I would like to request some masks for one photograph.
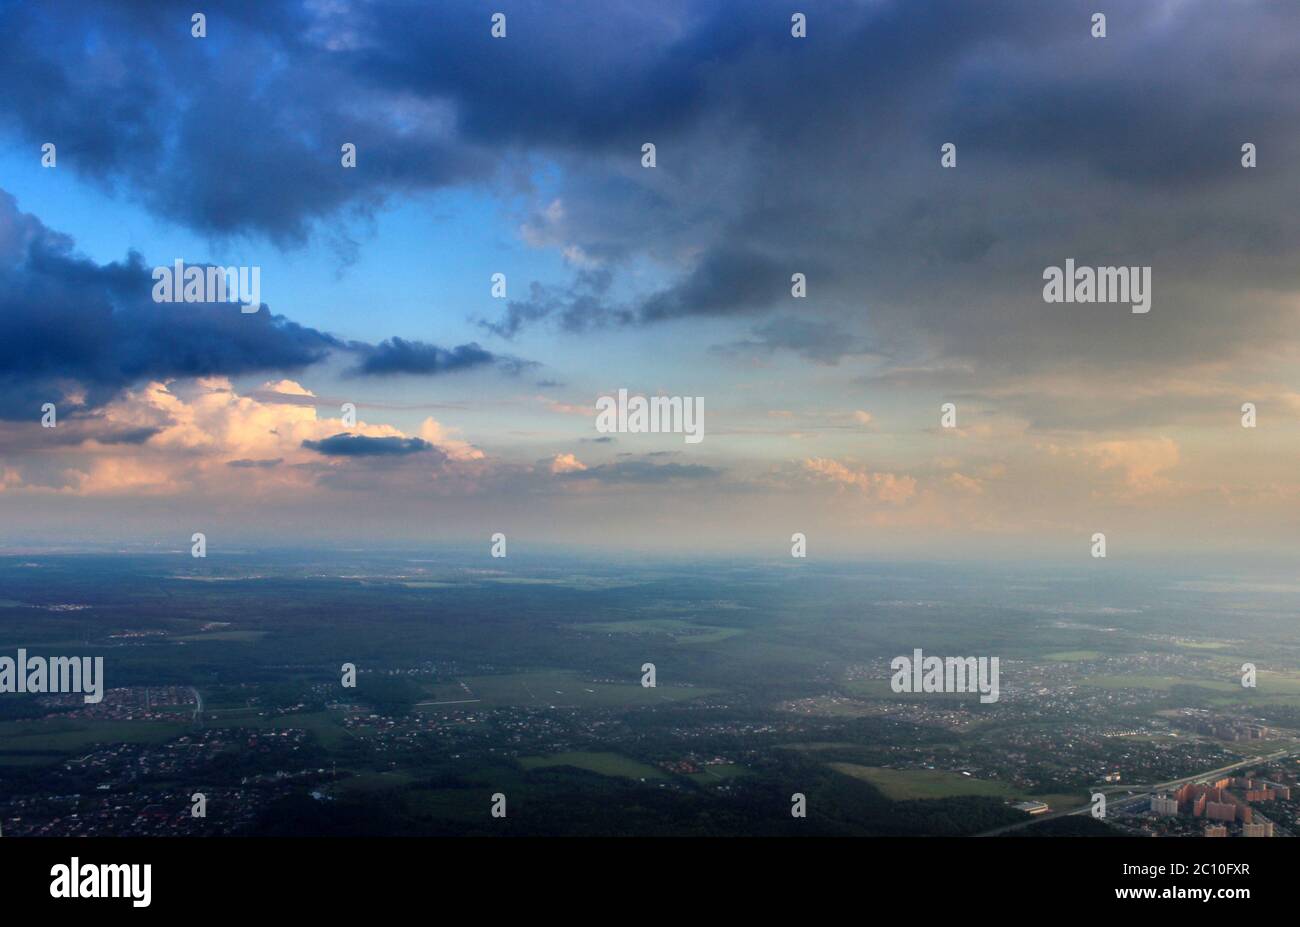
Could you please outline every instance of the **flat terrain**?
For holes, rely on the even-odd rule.
[[[899,770],[879,767],[870,767],[847,763],[830,763],[831,769],[871,783],[892,800],[934,799],[964,795],[976,795],[1009,798],[1013,796],[1013,788],[1003,783],[986,781],[946,771],[922,769]]]
[[[614,753],[602,752],[568,752],[545,756],[521,757],[519,762],[527,770],[559,766],[570,766],[591,771],[601,775],[637,779],[655,779],[666,778],[666,773],[656,768]]]

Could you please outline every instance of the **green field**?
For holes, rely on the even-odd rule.
[[[224,641],[255,642],[265,637],[267,632],[254,630],[232,630],[228,631],[213,631],[172,637],[171,640],[182,641]]]
[[[588,590],[618,589],[638,586],[643,584],[637,581],[616,578],[576,574],[558,578],[549,578],[514,576],[491,576],[478,578],[477,582],[521,586],[552,586]]]
[[[340,793],[362,794],[404,787],[417,780],[415,775],[405,771],[385,771],[381,772],[363,771],[339,780],[336,784],[330,784],[328,791]]]
[[[601,622],[567,626],[575,630],[634,635],[660,635],[670,637],[676,643],[711,643],[742,635],[745,629],[698,624],[680,619],[661,618],[657,619],[637,619],[614,622]]]
[[[594,772],[601,775],[634,779],[654,779],[667,778],[666,774],[659,769],[615,753],[603,752],[566,752],[545,756],[520,757],[519,763],[527,770],[559,766],[570,766]]]
[[[1102,652],[1093,650],[1077,650],[1073,651],[1066,651],[1044,654],[1043,659],[1056,662],[1080,662],[1099,659],[1105,655]]]
[[[1248,689],[1241,686],[1239,679],[1234,680],[1235,668],[1226,670],[1220,678],[1160,676],[1146,676],[1131,674],[1088,676],[1079,681],[1082,685],[1106,688],[1143,688],[1166,692],[1177,686],[1190,686],[1251,700],[1264,700],[1300,696],[1300,674],[1258,671],[1256,689]]]
[[[316,735],[324,747],[333,748],[352,735],[341,725],[345,712],[334,710],[311,712],[296,712],[269,716],[260,714],[263,709],[244,707],[238,707],[210,713],[205,710],[203,720],[204,727],[241,727],[276,730],[289,729],[300,729]]]
[[[603,708],[631,707],[698,698],[713,694],[719,690],[709,688],[666,685],[662,682],[655,688],[641,687],[639,668],[633,667],[636,672],[628,674],[628,681],[622,684],[589,681],[576,674],[556,670],[485,676],[466,677],[454,683],[446,683],[433,686],[428,702],[478,699],[483,707],[516,706],[590,707]],[[460,686],[461,681],[469,687],[470,693]]]
[[[1239,692],[1243,690],[1239,684],[1218,680],[1201,678],[1165,676],[1120,675],[1088,676],[1080,680],[1081,685],[1094,687],[1115,689],[1136,688],[1150,689],[1158,691],[1168,691],[1177,686],[1191,686],[1219,692]]]
[[[98,743],[160,743],[192,730],[188,723],[143,721],[94,721],[51,718],[0,723],[0,764],[29,765],[40,762],[57,762]],[[47,751],[62,755],[50,756],[43,760],[33,760],[33,753]]]
[[[898,770],[880,767],[870,767],[847,763],[830,763],[831,768],[846,775],[867,781],[892,800],[931,799],[969,795],[1009,798],[1015,793],[1008,784],[977,779],[946,771],[921,769]]]
[[[182,721],[101,721],[55,718],[0,723],[0,765],[36,765],[59,762],[96,744],[117,743],[160,743],[193,731],[194,727],[186,710]],[[341,724],[341,714],[336,712],[295,713],[270,717],[259,717],[254,709],[238,709],[221,713],[218,720],[205,720],[204,724],[265,729],[303,729],[315,734],[326,748],[334,747],[349,736]]]
[[[726,764],[716,764],[705,766],[702,772],[689,775],[686,777],[699,784],[706,785],[715,785],[740,776],[748,775],[751,771],[746,767],[736,764],[730,763]]]
[[[251,727],[264,727],[276,730],[285,729],[302,729],[316,735],[324,747],[332,748],[352,736],[342,725],[343,712],[335,711],[285,714],[269,718],[254,719],[250,721],[240,721],[241,726],[245,724]]]

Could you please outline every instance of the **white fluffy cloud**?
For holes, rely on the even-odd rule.
[[[88,495],[162,495],[194,491],[207,493],[237,489],[241,493],[309,491],[324,471],[356,464],[349,460],[331,460],[303,445],[345,432],[373,438],[408,438],[407,434],[392,425],[359,420],[348,428],[340,417],[322,416],[314,404],[301,402],[315,394],[291,379],[267,383],[255,391],[259,398],[239,394],[228,378],[216,377],[188,381],[152,382],[124,394],[104,409],[101,426],[110,431],[139,430],[153,431],[145,440],[133,443],[94,443],[92,455],[68,448],[66,462],[53,479],[21,479],[13,466],[0,470],[0,487]],[[484,452],[453,435],[432,417],[420,425],[418,436],[442,453],[432,456],[437,465],[483,460]],[[295,401],[277,401],[276,396],[294,397]]]

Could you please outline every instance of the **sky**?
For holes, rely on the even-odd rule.
[[[793,533],[806,535],[809,555],[1088,559],[1099,531],[1112,559],[1189,552],[1225,557],[1294,556],[1300,517],[1300,329],[1300,54],[1300,5],[1242,0],[896,0],[580,2],[222,2],[205,7],[205,35],[194,36],[194,3],[0,2],[0,548],[86,545],[183,549],[201,531],[210,546],[482,542],[500,531],[518,546],[788,554]],[[619,391],[700,399],[705,438],[597,431],[596,401]],[[155,302],[153,269],[184,263],[260,268],[258,312],[221,302]],[[1074,265],[1151,268],[1150,312],[1121,303],[1045,302],[1044,269]]]

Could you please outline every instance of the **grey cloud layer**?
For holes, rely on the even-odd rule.
[[[1300,214],[1292,207],[1300,151],[1300,65],[1290,38],[1300,32],[1300,5],[1202,0],[1112,0],[1107,39],[1089,36],[1091,5],[1075,0],[870,0],[817,4],[805,40],[790,39],[788,3],[513,3],[508,40],[491,40],[484,8],[472,3],[232,4],[209,14],[210,39],[196,49],[186,33],[190,8],[177,3],[59,7],[7,6],[0,21],[0,118],[28,139],[65,138],[71,168],[114,183],[158,211],[206,232],[263,234],[283,243],[301,242],[327,217],[374,210],[395,195],[500,179],[537,156],[561,166],[563,216],[541,221],[536,236],[594,261],[567,287],[537,287],[485,326],[506,338],[539,323],[574,331],[719,316],[752,321],[751,348],[795,350],[824,363],[844,356],[833,342],[897,358],[971,361],[994,374],[1055,366],[1146,368],[1294,347]],[[1139,318],[1116,306],[1045,306],[1041,270],[1068,257],[1089,264],[1151,264],[1156,286],[1153,313]],[[616,287],[633,261],[663,267],[670,283],[636,295]],[[390,348],[373,354],[380,367],[448,362]],[[365,169],[338,170],[338,143],[358,140]],[[831,328],[797,330],[778,318],[794,312],[852,337],[827,340]],[[1245,140],[1260,145],[1260,167],[1244,171],[1238,161]],[[809,299],[789,299],[789,274],[809,274]],[[939,168],[939,145],[958,144],[958,168]],[[640,144],[658,144],[658,168],[639,167]],[[162,104],[180,88],[187,105]]]

